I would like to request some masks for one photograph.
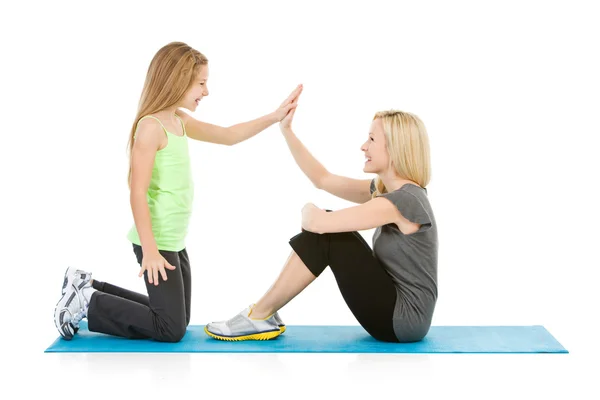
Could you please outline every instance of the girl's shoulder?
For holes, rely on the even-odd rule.
[[[160,137],[164,135],[164,128],[161,122],[152,115],[148,115],[141,117],[137,124],[136,131],[135,129],[134,139],[138,140],[138,137],[144,137],[144,140],[160,141]]]
[[[162,126],[162,122],[161,122],[159,117],[153,114],[149,114],[142,116],[138,121],[138,127],[143,125],[146,126],[155,126],[155,125],[160,127]]]

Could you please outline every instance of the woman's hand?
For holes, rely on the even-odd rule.
[[[302,209],[302,229],[312,232],[318,233],[315,229],[315,223],[320,213],[327,212],[320,209],[312,203],[307,203]]]
[[[290,109],[293,113],[293,111],[297,105],[297,99],[302,91],[304,85],[300,84],[297,87],[280,106],[274,113],[277,120],[281,123],[283,119],[290,114]]]
[[[280,119],[280,128],[282,131],[287,129],[291,129],[291,125],[295,112],[299,97],[303,89],[303,85],[300,85],[299,88],[300,89],[296,96],[292,101],[291,103],[293,107],[281,121]]]
[[[176,268],[168,263],[158,251],[147,254],[143,254],[142,265],[138,276],[141,277],[146,269],[148,277],[148,282],[157,286],[159,282],[158,274],[160,273],[164,281],[166,281],[167,277],[165,269],[173,270]]]

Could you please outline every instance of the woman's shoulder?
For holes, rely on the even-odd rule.
[[[415,199],[425,207],[432,208],[430,203],[428,194],[427,189],[417,185],[408,183],[400,187],[397,191],[404,193],[409,197],[411,197]]]
[[[427,189],[412,183],[405,183],[398,189],[396,190],[407,192],[417,196],[427,196]]]
[[[395,190],[378,195],[380,196],[403,197],[407,196],[410,197],[414,197],[420,199],[428,200],[428,196],[427,189],[420,186],[416,184],[410,183],[405,183],[400,187]],[[375,188],[374,181],[371,184],[371,192],[373,192]]]

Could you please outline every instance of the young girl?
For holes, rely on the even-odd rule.
[[[362,205],[332,212],[307,203],[302,210],[302,232],[289,241],[293,250],[277,280],[258,302],[250,306],[228,321],[208,323],[204,331],[213,338],[225,340],[258,340],[271,339],[283,333],[275,313],[303,290],[322,273],[326,267],[330,266],[344,300],[362,327],[375,339],[388,342],[412,342],[421,340],[428,333],[437,298],[437,257],[438,251],[437,226],[425,187],[430,181],[430,158],[428,137],[423,122],[416,115],[394,110],[375,113],[367,141],[360,147],[366,158],[364,172],[378,174],[374,180],[359,180],[335,175],[326,170],[309,152],[294,134],[291,127],[295,108],[279,123],[295,161],[316,187],[339,197]],[[357,231],[377,228],[373,235],[373,251]]]
[[[92,278],[89,272],[67,268],[63,282],[63,294],[55,309],[55,324],[63,339],[72,339],[82,318],[87,317],[89,330],[129,338],[151,338],[158,341],[177,342],[183,337],[190,320],[191,292],[191,271],[185,243],[192,207],[194,189],[188,151],[188,138],[217,144],[232,145],[247,140],[285,117],[297,105],[293,101],[300,91],[300,87],[296,88],[277,110],[260,118],[228,127],[222,127],[198,121],[179,109],[184,108],[194,113],[201,99],[208,95],[208,60],[204,55],[184,43],[174,42],[161,48],[154,56],[149,66],[138,109],[130,134],[130,165],[128,179],[134,224],[127,234],[140,267],[139,276],[144,274],[148,296],[136,293]]]

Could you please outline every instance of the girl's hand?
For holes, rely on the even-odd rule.
[[[314,232],[314,225],[315,217],[321,212],[326,212],[320,209],[312,203],[307,203],[302,209],[302,229],[309,231]]]
[[[293,110],[297,105],[297,101],[295,101],[302,91],[303,87],[301,83],[297,87],[280,106],[274,113],[275,117],[276,117],[277,121],[281,122],[289,114],[290,110]]]
[[[299,93],[298,95],[292,102],[293,107],[283,119],[282,119],[279,124],[281,132],[282,131],[286,130],[291,129],[291,125],[295,112],[298,101]]]
[[[156,287],[159,283],[158,275],[160,271],[160,273],[164,281],[166,281],[167,277],[165,269],[173,270],[176,268],[169,264],[158,251],[143,256],[141,269],[138,275],[140,277],[143,275],[144,271],[147,271],[148,281],[150,284],[154,284]]]

